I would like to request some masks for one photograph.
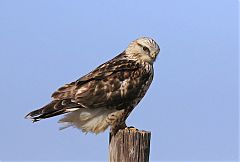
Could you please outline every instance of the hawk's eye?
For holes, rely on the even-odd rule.
[[[149,47],[148,49],[145,45],[143,48],[144,52],[145,51],[149,53],[150,53]]]

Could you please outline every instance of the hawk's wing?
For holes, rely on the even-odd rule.
[[[109,82],[108,77],[116,73],[118,73],[118,77],[120,77],[119,79],[123,80],[125,78],[120,78],[125,76],[121,75],[122,73],[127,72],[134,71],[142,67],[141,66],[141,65],[132,60],[123,59],[119,60],[116,58],[105,63],[96,68],[95,70],[91,72],[77,80],[69,84],[67,84],[60,88],[55,92],[51,95],[54,100],[59,100],[71,98],[71,99],[75,99],[77,93],[78,93],[90,90],[89,88],[92,88],[97,85],[94,84],[98,83],[97,84],[104,80],[104,81],[107,85]],[[90,87],[86,85],[90,84],[88,83],[91,83]]]
[[[145,70],[141,64],[133,60],[124,59],[120,59],[116,58],[105,63],[101,65],[93,71],[74,82],[65,85],[52,94],[53,101],[51,103],[40,109],[30,113],[27,117],[34,119],[34,121],[44,118],[50,117],[61,114],[76,110],[79,108],[113,108],[122,109],[126,108],[133,99],[137,97],[142,87],[151,75]]]
[[[52,96],[54,100],[58,100],[71,99],[71,101],[79,104],[84,107],[89,108],[93,108],[106,107],[110,108],[115,107],[125,107],[136,95],[140,91],[141,87],[151,75],[145,71],[142,65],[133,60],[128,60],[124,59],[120,60],[115,59],[104,64],[100,66],[95,70],[79,79],[58,89]]]

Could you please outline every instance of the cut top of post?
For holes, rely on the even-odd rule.
[[[140,131],[136,129],[130,129],[132,128],[128,129],[122,129],[118,131],[114,136],[110,132],[109,149],[110,162],[149,162],[150,144],[151,132],[145,131]]]

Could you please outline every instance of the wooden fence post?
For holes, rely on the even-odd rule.
[[[110,132],[109,149],[109,161],[112,162],[149,162],[150,146],[150,144],[151,132],[144,131],[140,131],[136,129],[130,129],[122,129],[118,131],[114,136]]]

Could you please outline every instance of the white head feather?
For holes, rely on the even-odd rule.
[[[127,55],[131,58],[138,59],[140,59],[144,61],[148,62],[152,64],[155,61],[158,54],[160,50],[160,49],[157,43],[151,38],[146,37],[142,37],[138,39],[137,39],[130,43],[126,50],[125,49],[126,55]]]

